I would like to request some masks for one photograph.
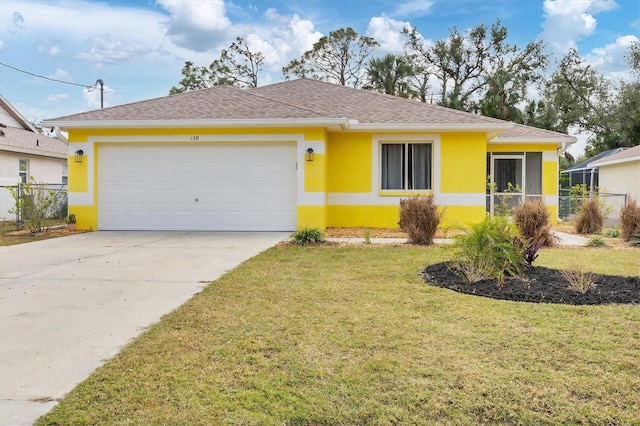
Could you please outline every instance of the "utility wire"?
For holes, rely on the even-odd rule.
[[[0,62],[0,65],[10,68],[19,72],[27,74],[35,77],[44,79],[60,83],[81,87],[89,89],[95,89],[98,83],[91,85],[86,85],[70,82],[65,81],[53,78],[40,75],[27,71],[23,70],[7,64]]]

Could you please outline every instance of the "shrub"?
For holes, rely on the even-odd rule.
[[[18,190],[9,186],[9,190],[15,202],[15,206],[9,213],[17,213],[20,217],[27,225],[31,233],[36,233],[45,231],[49,225],[52,214],[58,200],[58,194],[53,190],[47,189],[46,183],[38,183],[32,176],[28,182],[20,185]]]
[[[621,236],[624,241],[630,241],[632,235],[640,230],[640,208],[635,200],[630,199],[622,208],[620,214]]]
[[[433,239],[442,218],[442,213],[438,208],[434,201],[433,194],[425,197],[418,196],[406,199],[400,200],[400,218],[399,225],[402,230],[407,233],[409,242],[420,245],[429,245],[433,243]]]
[[[527,200],[516,207],[513,212],[513,220],[523,238],[529,241],[531,245],[536,245],[540,240],[543,246],[551,247],[555,243],[554,238],[551,233],[550,215],[543,201],[539,199]]]
[[[591,234],[600,233],[603,226],[604,220],[597,197],[592,197],[582,205],[575,219],[575,225],[576,231],[580,234]]]
[[[609,228],[603,232],[603,235],[608,238],[615,238],[620,237],[620,232],[618,229],[614,228]]]
[[[586,246],[593,247],[602,247],[606,246],[606,243],[602,237],[598,236],[592,236],[586,244]]]
[[[524,252],[522,242],[514,233],[505,218],[494,218],[486,217],[482,222],[473,225],[462,235],[456,237],[452,247],[454,254],[453,270],[459,277],[467,282],[472,282],[470,276],[476,281],[486,278],[496,278],[499,285],[503,285],[506,275],[513,276],[521,275],[525,267]]]
[[[324,241],[324,233],[318,228],[304,228],[292,234],[292,240],[294,244],[301,245],[307,245],[316,244]]]
[[[595,285],[596,275],[590,272],[582,265],[572,265],[571,267],[565,270],[561,270],[561,274],[565,280],[567,280],[571,289],[583,294],[585,293]]]
[[[631,246],[636,247],[640,247],[640,230],[639,230],[633,234],[630,239],[629,244]]]

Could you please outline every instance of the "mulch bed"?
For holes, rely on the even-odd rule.
[[[426,283],[462,293],[504,300],[575,305],[628,304],[640,304],[640,277],[628,277],[596,274],[595,286],[583,294],[569,288],[569,284],[562,276],[559,270],[536,266],[527,269],[523,277],[507,278],[503,287],[499,287],[496,280],[484,280],[473,283],[464,283],[450,270],[449,262],[443,262],[425,267],[421,274]]]

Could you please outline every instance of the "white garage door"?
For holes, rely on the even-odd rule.
[[[290,231],[296,228],[296,152],[294,144],[235,144],[139,144],[135,145],[105,144],[100,146],[98,157],[98,225],[101,230],[208,230],[231,231]]]

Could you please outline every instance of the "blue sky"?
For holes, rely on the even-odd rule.
[[[179,82],[184,61],[189,60],[198,65],[208,65],[238,36],[244,36],[252,48],[265,53],[266,61],[260,85],[281,80],[281,67],[310,48],[321,36],[341,27],[352,26],[358,33],[373,36],[381,45],[377,53],[402,53],[402,40],[398,32],[406,25],[416,26],[428,43],[446,37],[453,26],[463,30],[481,23],[492,24],[498,17],[509,31],[509,42],[522,47],[530,40],[541,39],[546,42],[548,51],[558,59],[572,46],[577,48],[582,56],[608,76],[629,78],[628,68],[622,57],[627,45],[640,35],[640,2],[636,0],[343,0],[211,0],[0,0],[0,62],[37,74],[82,85],[91,85],[101,78],[105,85],[105,107],[166,95],[171,87]],[[37,78],[0,65],[0,91],[27,119],[36,121],[99,108],[99,92]]]

